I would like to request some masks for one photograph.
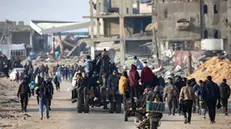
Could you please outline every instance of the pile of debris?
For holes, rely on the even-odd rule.
[[[12,82],[7,79],[3,78],[1,78],[0,81],[0,110],[4,111],[5,110],[18,109],[20,107],[19,100],[17,97],[17,89],[19,84],[15,82]]]
[[[213,77],[213,81],[217,83],[218,84],[220,84],[224,78],[227,79],[228,84],[231,85],[231,62],[227,59],[223,59],[217,56],[214,57],[207,61],[198,68],[193,74],[188,77],[190,78],[194,78],[198,81],[201,80],[205,80],[207,76],[211,76]]]

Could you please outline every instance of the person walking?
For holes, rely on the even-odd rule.
[[[51,91],[50,92],[52,93],[48,94],[51,96],[48,96],[48,100],[49,98],[48,103],[48,108],[50,112],[51,110],[51,100],[53,99],[54,89],[52,82],[52,78],[48,78],[46,83],[49,88]]]
[[[193,106],[193,112],[196,113],[200,114],[200,109],[199,98],[198,93],[200,89],[200,87],[197,83],[195,79],[196,78],[192,78],[191,80],[191,84],[190,84],[194,89],[196,97],[195,102]]]
[[[206,119],[206,113],[208,109],[207,108],[206,102],[205,101],[202,95],[203,93],[204,86],[206,85],[206,82],[201,80],[199,82],[199,88],[200,86],[198,93],[199,102],[201,110],[200,113],[201,111],[201,115],[203,115],[203,119]]]
[[[173,80],[172,78],[168,78],[168,86],[165,87],[164,92],[164,99],[165,101],[167,97],[167,103],[169,110],[169,115],[171,115],[171,113],[174,117],[175,113],[176,105],[177,104],[178,92],[179,92],[177,88],[175,88],[177,87],[173,85]]]
[[[59,91],[60,90],[61,76],[59,72],[56,72],[56,74],[54,78],[54,83],[56,86],[56,90]]]
[[[185,86],[181,89],[179,97],[179,101],[182,101],[183,99],[183,112],[185,120],[184,123],[187,124],[191,124],[192,109],[193,103],[195,100],[195,95],[193,87],[190,85],[191,83],[189,80],[187,83],[187,86]]]
[[[210,119],[211,124],[214,124],[215,122],[216,110],[216,106],[218,106],[219,108],[220,102],[220,90],[217,84],[212,81],[212,77],[208,75],[206,85],[203,89],[203,98],[204,98],[207,105]]]
[[[21,107],[21,111],[27,112],[28,99],[29,99],[31,95],[31,91],[28,83],[27,82],[27,78],[24,78],[22,83],[20,85],[18,89],[17,96],[19,98],[20,98]]]
[[[52,95],[52,89],[47,85],[46,81],[43,81],[41,86],[40,87],[40,88],[39,92],[40,90],[39,99],[39,105],[40,119],[43,120],[43,110],[45,106],[46,112],[46,116],[48,120],[50,118],[49,113],[49,100]]]
[[[224,114],[227,115],[228,115],[228,100],[230,96],[230,87],[227,83],[227,80],[225,79],[222,80],[224,81],[220,84],[219,89],[220,87],[221,102],[224,109]]]

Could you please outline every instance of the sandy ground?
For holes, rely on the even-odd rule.
[[[70,95],[67,91],[67,87],[71,84],[65,81],[61,86],[61,92],[55,92],[54,98],[52,102],[51,118],[48,121],[47,119],[41,120],[38,111],[38,107],[36,103],[35,97],[32,97],[29,102],[28,113],[31,117],[21,115],[21,117],[18,112],[10,112],[15,115],[19,115],[19,117],[11,117],[8,119],[4,118],[0,119],[0,128],[5,129],[135,129],[133,122],[133,118],[129,118],[128,122],[123,122],[123,114],[110,114],[106,111],[100,108],[96,108],[95,110],[88,114],[78,114],[76,110],[76,104],[73,104],[69,101]],[[162,126],[158,129],[231,129],[231,117],[220,114],[217,117],[217,123],[213,125],[210,125],[209,120],[204,120],[199,116],[194,114],[192,120],[192,125],[183,125],[183,116],[169,116],[165,114],[162,120]],[[8,112],[1,110],[1,114],[8,113]],[[10,110],[10,108],[7,109]]]

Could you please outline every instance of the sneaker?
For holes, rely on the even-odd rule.
[[[97,101],[99,99],[96,97],[94,97],[94,101]]]
[[[185,119],[184,124],[187,124],[188,123],[187,119]]]
[[[133,97],[134,101],[135,100],[139,99],[137,97]]]
[[[204,115],[203,117],[204,121],[206,118]]]
[[[43,120],[42,116],[40,119],[41,120]]]

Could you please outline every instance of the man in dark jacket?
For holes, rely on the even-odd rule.
[[[31,95],[31,91],[29,87],[29,84],[27,82],[27,78],[24,78],[22,83],[20,84],[17,95],[20,99],[21,105],[21,111],[27,112],[27,110],[28,100]]]
[[[49,87],[50,90],[51,88],[51,94],[49,98],[48,107],[48,108],[51,112],[51,100],[53,99],[54,89],[52,82],[52,79],[50,78],[48,78],[47,82],[46,82],[48,87]]]
[[[206,85],[203,90],[203,97],[207,104],[209,115],[211,123],[212,124],[216,123],[215,122],[216,110],[216,104],[218,104],[219,106],[220,102],[220,90],[217,84],[212,81],[212,77],[210,76],[207,77],[207,81]]]
[[[120,77],[118,76],[118,72],[115,70],[114,70],[112,75],[110,75],[107,82],[108,83],[107,86],[110,94],[111,92],[112,94],[113,101],[115,101],[115,94],[117,90],[118,92],[119,81]]]
[[[49,86],[48,85],[46,82],[47,81],[43,81],[40,87],[39,92],[40,92],[39,95],[39,109],[41,121],[43,118],[43,109],[45,105],[46,111],[46,116],[48,120],[50,118],[49,113],[49,101],[52,95],[52,88]]]
[[[183,86],[184,87],[185,86],[183,81],[181,77],[182,76],[177,76],[174,84],[177,88],[179,91],[180,92]],[[179,115],[181,115],[183,111],[183,101],[178,101],[177,99],[177,105],[179,106],[179,110],[177,111],[179,111]]]
[[[138,96],[137,95],[138,92],[137,89],[139,85],[139,77],[140,79],[139,74],[137,71],[137,67],[136,66],[132,64],[131,69],[129,72],[129,82],[131,90],[131,97],[135,98],[136,100]]]
[[[110,58],[106,53],[106,51],[104,51],[101,53],[101,57],[99,58],[99,62],[97,64],[99,63],[100,65],[100,72],[101,74],[99,75],[102,75],[102,73],[107,73],[108,75],[109,71],[109,66],[110,62],[109,64]]]
[[[220,88],[220,92],[222,105],[223,106],[225,115],[228,115],[228,100],[230,96],[230,88],[228,84],[226,82],[228,81],[225,79],[223,79],[223,81],[219,87]]]

